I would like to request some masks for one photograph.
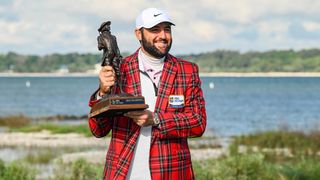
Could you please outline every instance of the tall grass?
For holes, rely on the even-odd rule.
[[[250,135],[246,135],[234,138],[235,140],[229,147],[229,155],[221,157],[217,159],[211,159],[204,161],[194,161],[193,164],[195,171],[196,179],[226,179],[230,180],[237,179],[241,179],[245,180],[250,179],[263,179],[300,180],[313,180],[320,179],[320,158],[319,154],[320,140],[319,141],[320,135],[319,131],[313,131],[308,133],[286,130],[272,131],[258,133]],[[288,148],[292,152],[293,156],[288,156],[282,153],[277,153],[276,148]],[[247,151],[240,151],[240,146],[244,145],[247,147]],[[256,150],[250,149],[254,146],[261,147]],[[272,151],[264,151],[264,148],[270,148]]]
[[[52,149],[48,148],[49,149],[44,148],[46,149],[38,149],[35,151],[27,154],[22,160],[27,162],[31,164],[48,164],[54,159],[58,157],[61,153],[57,151],[52,151]]]
[[[258,152],[252,153],[245,153],[231,154],[228,156],[221,157],[217,159],[211,159],[204,161],[194,161],[193,164],[196,179],[203,180],[248,180],[254,180],[258,179],[265,180],[272,180],[276,179],[285,180],[315,180],[320,179],[320,163],[319,159],[315,159],[311,157],[296,157],[292,160],[287,162],[277,162],[269,161],[263,152]]]
[[[6,126],[10,128],[17,128],[25,126],[30,124],[31,122],[31,118],[28,117],[23,115],[13,115],[15,116],[0,117],[0,126]]]
[[[84,159],[81,158],[70,164],[65,164],[61,161],[62,160],[58,161],[56,168],[55,167],[54,171],[52,179],[57,180],[98,180],[102,179],[103,171],[103,165],[99,165],[91,164]]]
[[[316,180],[320,179],[320,166],[319,157],[318,159],[310,158],[306,158],[303,157],[295,163],[285,164],[279,167],[279,173],[281,174],[288,179],[299,180]]]
[[[289,148],[292,153],[299,153],[314,154],[320,151],[320,131],[304,132],[284,130],[280,130],[278,131],[270,131],[264,132],[248,135],[244,135],[239,137],[235,137],[235,143],[248,146],[256,146],[262,148]]]
[[[0,179],[3,180],[32,180],[36,179],[36,170],[23,162],[19,161],[16,161],[11,163],[7,165],[0,159]]]

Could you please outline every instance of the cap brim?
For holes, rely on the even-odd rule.
[[[143,27],[144,28],[148,28],[148,29],[153,27],[161,23],[165,23],[163,22],[168,23],[171,25],[175,26],[175,24],[169,21],[160,21],[158,22],[157,22],[150,24],[145,25],[137,27],[135,28],[139,29]]]

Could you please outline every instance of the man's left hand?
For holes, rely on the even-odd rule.
[[[132,120],[138,125],[142,127],[145,126],[154,125],[154,113],[148,110],[143,110],[141,111],[131,111],[124,114],[124,116],[134,119]]]

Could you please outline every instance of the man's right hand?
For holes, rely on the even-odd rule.
[[[112,87],[115,83],[115,78],[116,80],[115,73],[115,72],[112,66],[103,66],[100,71],[99,76],[100,85],[99,96],[102,97],[106,94],[109,93],[110,93],[111,85]]]

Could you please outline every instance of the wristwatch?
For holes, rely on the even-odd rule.
[[[154,120],[154,126],[158,126],[160,123],[159,117],[158,117],[157,113],[154,113],[154,117],[153,122]]]

